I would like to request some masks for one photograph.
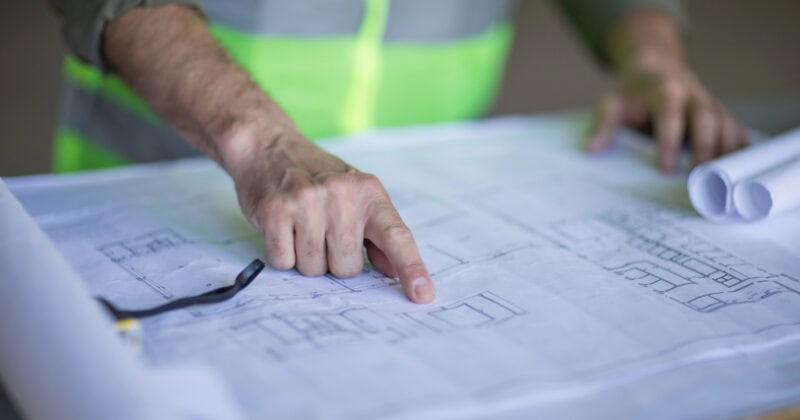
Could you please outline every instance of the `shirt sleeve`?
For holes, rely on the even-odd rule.
[[[608,64],[608,53],[606,49],[608,35],[613,25],[618,21],[634,11],[643,10],[658,10],[671,15],[685,35],[688,28],[688,20],[685,12],[679,0],[556,0],[556,3],[562,11],[573,23],[581,36],[588,45],[595,56],[604,64]]]
[[[189,5],[201,11],[201,0],[48,0],[61,22],[63,35],[68,49],[80,59],[106,72],[107,68],[102,51],[102,41],[103,33],[106,24],[134,8],[141,6],[152,6],[172,3]]]

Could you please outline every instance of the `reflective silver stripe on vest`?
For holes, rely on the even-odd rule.
[[[507,20],[513,11],[515,0],[397,0],[390,3],[389,16],[385,31],[384,39],[388,42],[444,42],[467,38],[480,35],[496,23]]]
[[[87,92],[66,81],[62,93],[62,106],[60,120],[61,127],[74,131],[82,135],[86,140],[126,159],[135,162],[148,162],[173,159],[199,155],[199,152],[184,140],[173,130],[166,126],[158,126],[121,107],[100,95]]]
[[[358,32],[364,15],[364,0],[204,0],[203,9],[209,20],[253,35],[304,37],[346,35],[353,35]],[[388,42],[446,42],[480,35],[496,23],[508,19],[513,10],[516,0],[394,0],[389,2],[389,13],[384,39]]]
[[[363,17],[364,7],[363,0],[204,0],[203,9],[209,21],[231,27],[237,30],[256,35],[288,36],[299,37],[350,35],[358,33]]]

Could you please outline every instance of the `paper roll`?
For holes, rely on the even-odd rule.
[[[762,173],[800,157],[800,127],[783,134],[773,139],[720,158],[699,166],[692,171],[688,180],[688,190],[691,202],[699,213],[712,221],[721,222],[740,221],[744,219],[736,207],[734,201],[734,190],[738,184]]]
[[[771,216],[800,206],[800,157],[795,160],[758,176],[751,180],[742,181],[735,187],[733,197],[735,207],[743,219],[750,221],[761,220]]]
[[[10,192],[0,178],[0,376],[7,391],[24,417],[31,419],[137,419],[176,418],[160,397],[147,388],[145,368],[123,346],[115,334],[111,320],[99,307],[80,278]]]

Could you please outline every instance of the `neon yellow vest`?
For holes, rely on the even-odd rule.
[[[490,104],[499,81],[512,33],[508,20],[510,1],[484,0],[313,0],[250,0],[247,10],[231,0],[206,0],[203,6],[213,34],[232,56],[274,100],[286,110],[307,137],[312,140],[379,127],[431,123],[475,118],[483,113]],[[56,134],[55,170],[61,172],[107,167],[129,163],[171,159],[196,155],[196,151],[160,120],[140,97],[115,75],[106,75],[73,57],[68,57],[65,66],[65,84],[59,128]]]

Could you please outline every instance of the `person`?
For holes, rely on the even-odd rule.
[[[66,41],[73,54],[67,58],[60,127],[56,136],[56,170],[68,171],[190,156],[198,150],[217,162],[233,179],[243,215],[263,233],[268,263],[277,270],[295,267],[304,275],[354,276],[364,268],[364,247],[372,265],[387,276],[398,277],[408,298],[420,304],[433,301],[435,290],[411,233],[398,214],[380,181],[321,149],[309,140],[378,127],[478,118],[492,100],[513,32],[509,19],[514,0],[252,0],[248,1],[188,0],[50,0],[63,22]],[[695,162],[699,163],[744,145],[744,130],[704,88],[687,63],[682,43],[683,12],[675,0],[560,0],[556,2],[573,22],[598,58],[619,72],[622,87],[601,101],[586,150],[596,153],[607,146],[620,125],[642,128],[651,123],[657,140],[660,166],[665,172],[674,170],[685,131],[689,133]]]

